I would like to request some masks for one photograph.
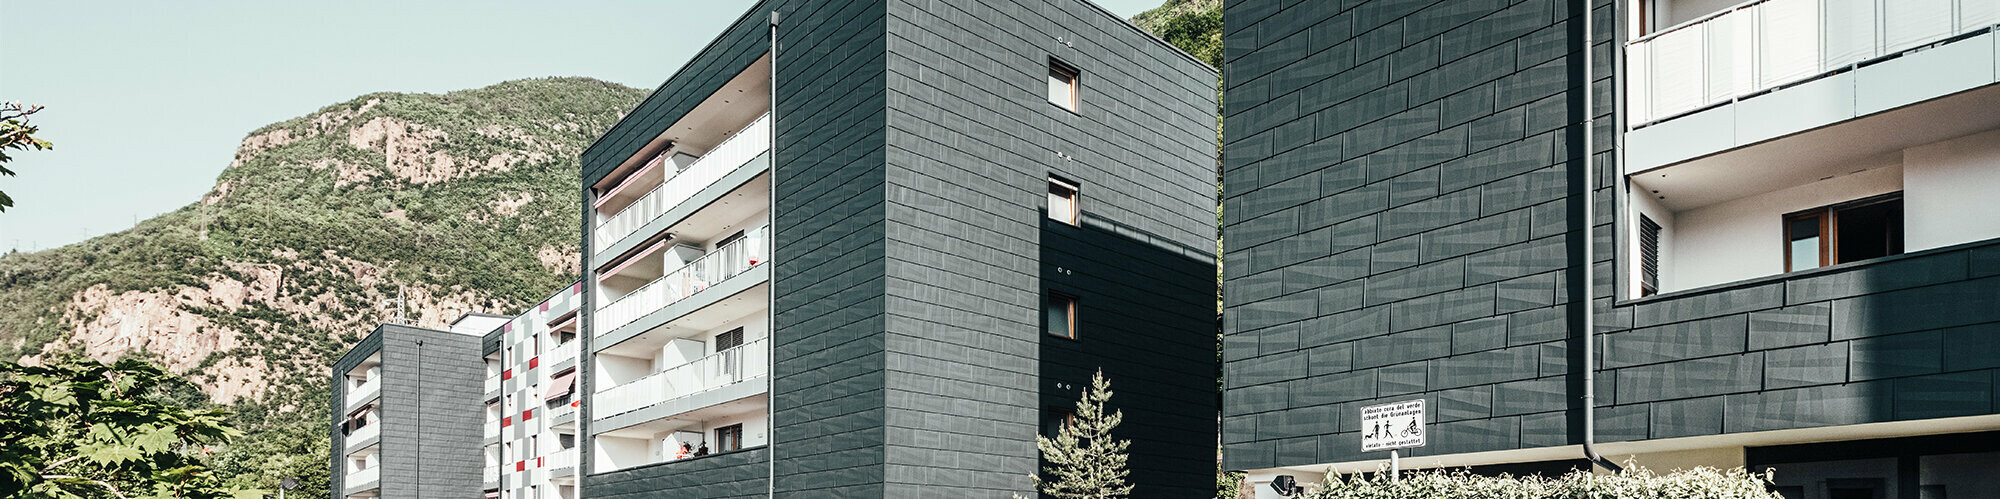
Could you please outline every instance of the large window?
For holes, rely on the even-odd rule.
[[[1049,62],[1048,75],[1048,101],[1072,112],[1077,112],[1079,108],[1079,81],[1080,72],[1072,66],[1051,58]]]
[[[1045,305],[1045,330],[1048,335],[1076,339],[1075,323],[1076,302],[1074,298],[1058,293],[1049,293]]]
[[[1790,272],[1899,254],[1903,253],[1903,209],[1901,193],[1894,193],[1785,215],[1786,271]]]
[[[1079,190],[1076,184],[1051,176],[1048,180],[1047,218],[1072,225],[1077,225],[1079,221]]]
[[[724,452],[742,449],[742,435],[743,429],[741,424],[736,424],[715,429],[717,444],[716,452]]]

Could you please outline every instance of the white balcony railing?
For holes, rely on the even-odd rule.
[[[685,364],[657,372],[637,380],[597,392],[591,401],[597,408],[593,414],[594,419],[602,419],[683,397],[735,384],[768,373],[767,341],[759,339],[740,346],[709,355]]]
[[[546,417],[552,420],[576,412],[577,406],[573,403],[564,403],[545,409]]]
[[[744,237],[723,246],[680,268],[670,272],[632,292],[597,309],[595,315],[596,335],[601,336],[649,313],[689,297],[711,286],[767,261],[769,253],[769,227],[763,226],[746,232]]]
[[[484,391],[489,394],[498,392],[501,388],[501,380],[499,375],[495,374],[486,378],[484,385]]]
[[[498,464],[489,464],[484,467],[483,476],[483,483],[490,486],[499,484],[500,468]]]
[[[645,225],[768,149],[771,137],[769,115],[765,114],[721,143],[683,170],[677,173],[618,212],[609,216],[593,230],[594,248],[603,249],[630,235]]]
[[[572,340],[552,348],[542,356],[542,364],[549,365],[576,358],[580,342]]]
[[[370,488],[374,488],[373,483],[378,481],[379,478],[380,466],[375,466],[359,470],[346,474],[343,485],[347,492],[351,492]]]
[[[379,436],[381,424],[377,423],[367,425],[349,432],[344,438],[346,450],[351,451],[360,447],[362,442]]]
[[[496,418],[494,419],[486,419],[484,426],[484,436],[497,438],[502,436],[500,421]]]
[[[574,467],[576,463],[577,450],[573,448],[561,450],[546,456],[543,463],[544,469],[555,469],[569,467]]]
[[[380,378],[375,378],[369,380],[358,386],[354,387],[347,393],[346,400],[347,406],[351,408],[373,399],[379,396],[381,385]]]
[[[1757,0],[1732,7],[1629,42],[1625,50],[1632,75],[1627,84],[1628,125],[1635,127],[1726,102],[1981,29],[2000,21],[2000,3],[1992,0]]]

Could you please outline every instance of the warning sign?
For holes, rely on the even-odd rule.
[[[1362,452],[1405,448],[1426,446],[1424,423],[1425,417],[1425,400],[1419,399],[1365,407],[1361,409]]]

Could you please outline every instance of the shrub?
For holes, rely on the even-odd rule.
[[[1367,476],[1355,475],[1345,478],[1330,474],[1321,489],[1308,495],[1308,499],[1393,499],[1418,498],[1463,499],[1783,499],[1769,489],[1770,475],[1751,473],[1741,468],[1726,470],[1702,467],[1661,475],[1635,466],[1620,474],[1596,474],[1586,470],[1574,471],[1558,477],[1522,476],[1485,477],[1471,474],[1463,470],[1405,472],[1401,481],[1391,481],[1385,472]]]

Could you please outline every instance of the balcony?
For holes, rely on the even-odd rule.
[[[490,490],[498,489],[500,486],[500,472],[498,464],[489,464],[484,467],[482,483],[483,489]]]
[[[344,494],[351,495],[363,491],[379,487],[379,465],[354,471],[345,475],[343,482]]]
[[[364,403],[375,399],[380,396],[381,382],[379,377],[370,379],[358,386],[352,388],[346,395],[346,404],[349,409],[357,407]]]
[[[592,230],[594,248],[606,248],[631,235],[652,221],[751,160],[768,150],[771,139],[769,114],[765,114],[712,149],[708,153],[634,201],[606,218]],[[669,168],[664,157],[657,157],[644,168]]]
[[[542,356],[542,364],[551,366],[560,364],[564,361],[575,359],[577,355],[580,342],[572,340],[552,348]]]
[[[1812,79],[1986,29],[2000,20],[2000,6],[1989,0],[1761,0],[1730,7],[1634,40],[1626,48],[1629,71],[1626,121],[1629,128],[1637,128]]]
[[[500,375],[496,374],[486,378],[484,384],[484,392],[488,400],[496,398],[500,395],[502,385]]]
[[[578,449],[572,448],[561,450],[546,456],[542,464],[544,468],[551,470],[560,470],[566,468],[575,468]],[[560,474],[552,472],[551,475],[555,475]]]
[[[725,387],[768,374],[769,361],[767,341],[760,339],[677,366],[660,371],[631,382],[597,392],[592,399],[597,408],[593,415],[593,420],[600,420],[685,397]]]
[[[379,440],[381,424],[370,424],[349,432],[344,439],[346,451],[350,452],[375,443]]]
[[[746,232],[744,237],[719,248],[601,307],[595,313],[595,335],[601,337],[650,313],[692,296],[718,283],[768,261],[769,255],[769,229],[767,225]]]

